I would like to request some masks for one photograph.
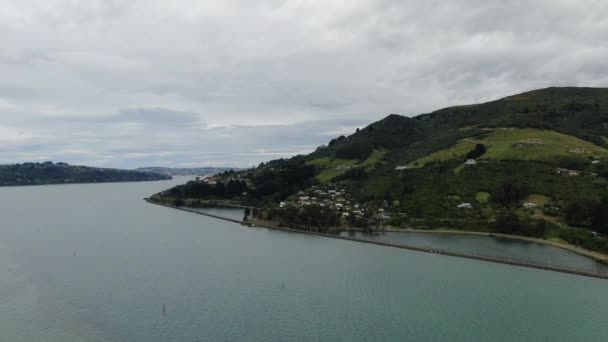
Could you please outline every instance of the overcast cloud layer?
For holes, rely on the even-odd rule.
[[[451,105],[481,102],[532,89],[558,85],[608,86],[608,1],[577,0],[495,1],[480,0],[436,1],[379,0],[358,1],[306,0],[137,1],[107,0],[67,1],[0,1],[0,163],[50,160],[110,167],[165,166],[248,166],[270,159],[308,152],[338,135],[345,134],[392,113],[413,115]]]

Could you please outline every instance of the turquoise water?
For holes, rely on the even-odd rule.
[[[0,188],[0,341],[364,341],[608,341],[608,282],[604,280],[443,256],[292,233],[248,228],[199,215],[148,204],[142,198],[173,185],[177,181]]]

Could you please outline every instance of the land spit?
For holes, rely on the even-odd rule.
[[[415,251],[441,255],[463,258],[517,266],[551,271],[589,277],[603,279],[608,279],[608,274],[596,273],[556,266],[545,265],[507,259],[482,256],[472,254],[453,252],[437,249],[384,242],[361,239],[330,234],[294,229],[286,227],[281,227],[264,224],[258,224],[254,226],[257,227],[285,231],[296,233],[320,236],[325,237],[343,240],[384,246]],[[188,212],[213,218],[250,226],[252,224],[241,220],[232,219],[216,215],[201,212],[190,208],[173,206],[169,204],[156,202],[146,198],[144,199],[149,203]]]

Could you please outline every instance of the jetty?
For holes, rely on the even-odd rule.
[[[313,235],[349,241],[376,245],[396,248],[440,255],[470,259],[509,265],[557,272],[602,279],[608,279],[608,274],[602,273],[591,272],[563,267],[540,264],[501,258],[483,256],[437,249],[385,242],[368,240],[356,238],[309,231],[301,230],[285,227],[280,227],[260,224],[256,224],[255,227],[271,229],[303,234]],[[251,225],[245,221],[233,219],[206,213],[185,207],[179,207],[172,205],[153,201],[148,198],[144,198],[149,203],[188,212],[243,225]]]

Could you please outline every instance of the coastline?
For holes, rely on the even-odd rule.
[[[469,231],[464,231],[444,229],[423,230],[421,229],[399,229],[391,228],[383,231],[383,232],[404,233],[425,233],[448,234],[474,235],[490,237],[510,239],[529,242],[537,243],[551,246],[567,250],[592,259],[603,264],[608,264],[608,255],[588,250],[577,246],[543,239],[507,234]]]
[[[608,274],[591,272],[581,270],[531,263],[499,258],[480,256],[472,254],[460,253],[452,252],[439,249],[428,248],[399,244],[368,240],[342,236],[322,233],[275,226],[267,223],[258,223],[232,219],[198,211],[185,207],[177,207],[169,204],[152,201],[148,198],[143,198],[146,202],[153,204],[209,217],[236,223],[247,226],[278,230],[302,234],[312,235],[349,241],[390,247],[428,253],[491,262],[515,266],[532,268],[589,277],[601,279],[608,279]],[[465,232],[465,234],[474,235],[482,235],[489,236],[491,233]],[[457,231],[435,231],[435,233],[464,233]],[[511,238],[508,235],[500,236],[505,234],[491,234],[496,237],[500,237]],[[409,230],[409,232],[432,232],[434,231],[425,231]],[[597,261],[597,259],[588,255],[583,255]],[[407,230],[399,230],[399,232],[408,232]],[[545,244],[548,241],[542,240]],[[577,251],[571,250],[572,251],[578,253]]]

